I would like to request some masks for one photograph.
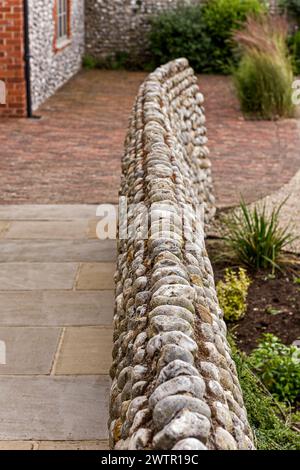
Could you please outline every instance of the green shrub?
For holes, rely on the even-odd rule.
[[[89,55],[85,55],[83,58],[82,63],[83,67],[87,69],[93,69],[97,68],[97,61],[94,57]]]
[[[300,1],[298,0],[279,0],[279,5],[283,10],[287,11],[287,12],[290,16],[295,18],[296,20],[300,21]]]
[[[225,233],[224,240],[234,253],[242,264],[255,270],[271,268],[274,273],[275,268],[279,268],[280,258],[285,247],[294,240],[288,230],[288,227],[282,229],[279,225],[279,217],[280,211],[285,201],[278,206],[273,208],[268,215],[265,205],[255,206],[250,208],[242,201],[239,208],[223,219],[225,227]]]
[[[134,70],[141,69],[141,66],[138,66],[138,62],[139,60],[134,54],[130,54],[126,51],[116,51],[116,52],[105,57],[101,58],[96,58],[89,55],[85,55],[83,59],[83,67],[89,69],[101,69],[120,70],[125,69],[130,70]]]
[[[240,319],[245,315],[247,306],[246,301],[249,285],[250,287],[250,280],[243,268],[239,268],[238,273],[229,268],[225,272],[224,280],[218,282],[217,287],[217,292],[220,305],[224,313],[225,320],[230,321],[236,321]]]
[[[300,433],[294,432],[288,424],[289,418],[287,413],[285,417],[280,411],[274,398],[265,391],[264,387],[259,380],[253,373],[250,368],[248,359],[244,354],[240,353],[231,341],[233,356],[236,365],[240,383],[242,389],[245,406],[247,410],[248,419],[254,435],[255,445],[258,450],[300,450]]]
[[[214,69],[213,71],[227,73],[231,72],[234,57],[233,52],[234,48],[234,44],[232,40],[232,34],[234,30],[239,29],[246,20],[249,14],[259,14],[264,10],[263,6],[263,2],[256,0],[210,0],[203,9],[204,21],[206,25],[208,34],[212,42],[212,47],[210,53],[210,60]]]
[[[280,401],[293,403],[296,399],[300,397],[300,350],[295,346],[285,346],[277,337],[272,334],[264,334],[263,339],[255,350],[250,354],[250,363],[253,368],[269,391]]]
[[[243,31],[236,32],[234,36],[243,51],[243,55],[238,67],[234,73],[234,80],[242,110],[245,114],[256,118],[271,119],[292,115],[294,108],[291,97],[292,93],[293,73],[291,60],[289,56],[286,44],[288,27],[285,19],[264,16],[260,18],[248,17]]]
[[[296,75],[300,75],[300,31],[297,31],[294,35],[289,38],[289,47],[291,52],[293,69],[295,74]]]
[[[157,16],[152,19],[152,26],[150,34],[150,51],[153,57],[154,62],[153,66],[157,66],[176,58],[181,57],[187,57],[191,66],[197,71],[206,71],[210,69],[210,61],[209,52],[212,46],[211,41],[206,32],[206,26],[203,19],[202,8],[199,6],[191,6],[189,7],[179,7],[176,9],[165,12]]]
[[[246,19],[247,14],[260,12],[263,8],[260,0],[211,0],[202,5],[178,7],[153,17],[151,24],[150,41],[150,49],[153,59],[153,67],[179,57],[186,57],[196,72],[215,72],[228,73],[234,58],[231,37],[232,30],[240,27],[242,22]]]

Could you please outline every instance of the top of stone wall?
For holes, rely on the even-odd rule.
[[[146,79],[139,91],[132,113],[122,166],[121,195],[126,198],[121,211],[118,245],[118,265],[116,275],[116,303],[114,321],[114,338],[110,419],[110,441],[113,448],[120,449],[207,450],[218,449],[253,449],[252,434],[248,422],[235,366],[226,337],[226,328],[216,294],[212,269],[205,247],[203,229],[203,217],[207,223],[213,215],[214,207],[204,116],[203,97],[199,90],[196,77],[185,59],[179,59],[159,68]]]

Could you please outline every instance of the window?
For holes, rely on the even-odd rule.
[[[70,15],[69,0],[56,0],[56,41],[58,44],[63,43],[67,40],[68,40],[69,34],[69,19]]]

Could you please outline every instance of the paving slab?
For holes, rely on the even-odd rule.
[[[13,440],[17,441],[26,440],[66,441],[95,440],[102,440],[107,439],[108,401],[109,393],[109,380],[108,376],[46,377],[19,377],[1,376],[0,381],[0,440]]]
[[[279,214],[279,224],[284,230],[287,226],[290,233],[294,239],[293,242],[286,246],[286,250],[300,254],[300,240],[299,236],[300,232],[300,169],[289,182],[277,191],[267,196],[256,204],[261,206],[265,205],[267,213],[271,214],[272,210],[279,207],[285,200],[285,202]],[[300,133],[300,124],[299,126],[299,135]]]
[[[102,327],[68,327],[65,331],[60,351],[54,369],[54,373],[60,375],[95,374],[108,374],[112,359],[112,328]]]
[[[45,290],[72,289],[78,267],[78,263],[28,263],[17,262],[13,263],[0,263],[0,290],[4,291],[11,290]]]
[[[115,263],[82,263],[79,269],[79,273],[77,279],[76,288],[79,290],[110,289],[114,289],[114,275],[116,268]]]
[[[73,219],[75,220],[51,221],[12,221],[3,236],[7,239],[37,239],[44,240],[81,239],[88,238],[89,228],[89,219]],[[0,237],[1,235],[1,223],[0,221]]]
[[[97,441],[61,441],[63,442],[57,441],[42,441],[37,444],[37,450],[109,450],[108,440],[99,440]]]
[[[0,238],[3,238],[8,230],[9,228],[9,223],[4,221],[0,221]],[[89,229],[90,231],[90,228]]]
[[[14,292],[0,292],[0,303],[1,309],[0,322],[0,326],[63,326],[94,325],[112,325],[113,316],[114,292],[111,290],[103,290],[99,291],[36,291]]]
[[[34,446],[35,443],[32,441],[0,441],[0,450],[33,450]]]
[[[95,216],[98,205],[94,204],[18,204],[13,204],[9,205],[0,205],[0,220],[69,220],[87,218],[91,218]]]
[[[59,244],[57,240],[2,240],[0,242],[0,262],[60,262],[75,262],[103,261],[105,262],[116,260],[116,244],[115,240],[59,240]]]
[[[0,327],[0,340],[5,342],[6,350],[6,364],[0,364],[0,375],[28,375],[49,374],[51,370],[52,364],[59,340],[61,332],[60,328]]]
[[[95,219],[90,219],[88,223],[88,238],[94,239],[98,239],[97,232],[96,234],[97,225],[99,221],[99,218],[93,218]]]

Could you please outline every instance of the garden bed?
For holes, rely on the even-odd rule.
[[[247,311],[245,317],[239,321],[228,323],[228,329],[234,336],[238,347],[244,352],[249,353],[255,348],[264,333],[272,333],[280,338],[282,342],[288,345],[300,338],[300,257],[288,255],[286,264],[285,264],[282,272],[277,271],[274,277],[268,272],[261,271],[257,272],[248,272],[252,282],[250,286],[247,298]],[[231,262],[220,257],[220,253],[224,253],[224,246],[222,241],[218,240],[207,239],[207,248],[213,267],[216,283],[224,277],[224,271],[226,267],[236,267],[234,261]]]

